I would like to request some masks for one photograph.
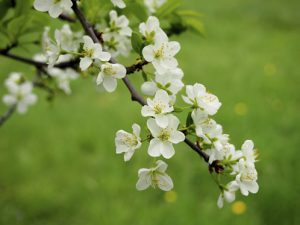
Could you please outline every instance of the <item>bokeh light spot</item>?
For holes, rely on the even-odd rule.
[[[246,115],[248,111],[248,108],[246,104],[242,102],[238,103],[237,103],[234,108],[234,111],[237,115],[242,116]]]
[[[174,191],[169,191],[165,193],[164,196],[165,201],[169,203],[174,203],[177,199],[177,193]]]
[[[241,214],[245,213],[245,212],[247,208],[246,204],[242,201],[237,201],[233,203],[231,208],[233,213],[237,215],[241,215]]]
[[[266,65],[265,63],[264,70],[265,74],[269,76],[272,76],[276,74],[277,73],[277,69],[276,65],[271,63],[267,63]]]

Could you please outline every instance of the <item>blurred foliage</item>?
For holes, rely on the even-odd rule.
[[[162,224],[171,224],[208,225],[212,224],[239,225],[296,225],[300,224],[299,207],[300,189],[298,153],[300,126],[299,64],[300,52],[300,4],[298,0],[274,0],[270,1],[250,0],[207,1],[191,0],[183,2],[183,7],[205,13],[203,19],[207,28],[207,38],[203,39],[189,33],[177,38],[183,46],[178,58],[181,66],[185,72],[185,83],[201,82],[206,85],[211,92],[218,95],[223,105],[216,118],[238,147],[245,138],[252,138],[259,150],[261,160],[258,164],[260,192],[247,198],[238,196],[239,201],[220,210],[215,206],[219,191],[208,174],[206,164],[183,144],[178,146],[175,157],[170,160],[169,172],[174,180],[175,186],[174,192],[167,194],[158,190],[136,191],[135,186],[138,168],[146,167],[151,163],[146,161],[146,148],[141,149],[128,164],[123,162],[123,157],[115,154],[114,143],[114,133],[119,129],[129,130],[133,121],[144,125],[144,121],[140,116],[140,106],[129,102],[129,94],[121,82],[116,93],[109,94],[96,90],[94,82],[89,79],[75,81],[74,93],[71,97],[59,96],[51,105],[43,100],[45,94],[39,93],[39,102],[24,116],[14,115],[0,131],[0,224],[53,225],[139,224],[143,225]],[[17,69],[31,75],[34,71],[28,66],[0,57],[0,81],[3,82],[8,73]],[[0,85],[0,97],[5,92],[4,87]],[[123,60],[129,64],[135,59],[130,58]],[[0,111],[4,112],[6,107],[0,103]],[[137,84],[143,78],[136,75]]]

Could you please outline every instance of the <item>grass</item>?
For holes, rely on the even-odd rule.
[[[204,20],[207,28],[207,37],[204,39],[189,33],[177,39],[181,42],[182,50],[178,56],[180,64],[185,72],[185,83],[199,82],[205,84],[210,91],[218,95],[223,105],[216,118],[224,127],[225,132],[230,134],[233,143],[240,146],[245,139],[253,139],[260,152],[260,161],[258,165],[260,190],[258,194],[246,198],[238,196],[241,205],[227,205],[220,211],[216,205],[218,194],[217,188],[207,171],[206,165],[190,150],[182,143],[176,149],[176,156],[169,161],[169,172],[175,183],[174,192],[166,194],[158,190],[136,191],[137,169],[150,165],[144,148],[127,164],[123,163],[122,156],[116,156],[113,142],[115,132],[119,129],[129,130],[133,121],[144,125],[145,121],[140,116],[140,107],[130,102],[128,93],[121,82],[117,92],[110,94],[99,92],[90,80],[78,80],[73,85],[74,94],[70,97],[60,96],[51,104],[44,101],[45,94],[39,93],[39,104],[31,108],[25,116],[15,115],[0,131],[0,224],[53,225],[135,224],[139,225],[162,224],[194,224],[263,225],[280,224],[295,225],[300,223],[299,213],[300,185],[298,172],[300,168],[298,161],[300,122],[300,97],[299,93],[300,71],[299,67],[300,49],[300,23],[298,9],[300,5],[296,0],[286,2],[278,0],[262,2],[257,0],[199,1],[185,1],[186,6],[200,11],[205,14]],[[26,66],[0,57],[1,72],[1,83],[9,72],[17,70],[31,72]],[[5,107],[1,104],[0,111],[4,111]],[[247,210],[242,210],[244,204]],[[2,85],[0,92],[4,92]]]

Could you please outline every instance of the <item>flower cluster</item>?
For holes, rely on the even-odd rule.
[[[220,188],[221,192],[218,202],[218,206],[222,208],[224,200],[231,203],[235,198],[235,191],[240,190],[243,195],[248,195],[249,192],[254,193],[258,192],[257,173],[254,164],[256,160],[256,155],[253,142],[249,140],[245,142],[240,150],[235,150],[235,146],[229,143],[229,135],[223,133],[223,127],[210,117],[215,115],[221,106],[221,104],[217,96],[207,91],[204,85],[197,83],[193,85],[185,85],[182,81],[183,75],[183,71],[178,67],[178,63],[175,57],[180,49],[180,43],[173,41],[169,41],[168,37],[165,32],[161,29],[158,19],[151,15],[146,22],[140,24],[139,28],[144,40],[145,46],[142,50],[143,59],[152,65],[155,71],[153,76],[143,83],[141,88],[143,93],[151,97],[147,99],[147,104],[143,106],[141,112],[142,116],[148,118],[147,125],[146,138],[141,141],[140,135],[140,128],[132,134],[122,131],[118,131],[115,140],[117,149],[117,153],[125,153],[125,161],[129,160],[137,149],[141,147],[141,142],[149,141],[148,155],[155,158],[162,157],[165,159],[169,159],[175,155],[175,150],[173,145],[183,142],[188,135],[196,136],[195,142],[203,152],[208,155],[208,162],[210,165],[217,164],[221,171],[215,171],[218,177],[223,174],[227,175],[233,179],[227,185],[223,185],[220,179],[216,179]],[[143,190],[151,186],[167,191],[173,188],[173,183],[171,178],[166,174],[167,164],[161,160],[158,160],[155,166],[149,169],[140,169],[138,173],[139,179],[136,186],[138,190]],[[179,119],[174,115],[175,110],[182,112],[187,111],[187,124],[181,124]],[[184,88],[185,86],[185,93],[182,98],[186,106],[182,107],[177,106],[177,99],[176,95]]]
[[[109,22],[107,26],[100,26],[99,24],[98,29],[101,34],[102,32],[102,36],[104,43],[104,47],[111,53],[113,57],[115,57],[119,55],[128,56],[132,48],[131,47],[131,43],[130,38],[132,33],[132,29],[129,26],[129,21],[125,15],[118,16],[117,12],[115,10],[111,10],[109,13]]]
[[[178,41],[171,41],[166,33],[161,27],[157,17],[150,15],[146,22],[137,23],[138,32],[132,34],[128,18],[124,15],[120,15],[114,10],[108,11],[108,22],[103,24],[91,24],[85,21],[84,15],[80,13],[80,9],[77,5],[77,1],[65,0],[34,0],[34,8],[43,12],[49,12],[50,16],[55,18],[72,8],[89,35],[85,35],[81,32],[73,32],[68,24],[54,31],[54,38],[49,34],[50,28],[46,27],[42,36],[42,52],[34,57],[34,61],[29,60],[36,68],[38,72],[36,79],[45,87],[54,80],[56,87],[67,94],[71,94],[70,81],[78,79],[80,71],[83,75],[89,74],[94,76],[95,83],[102,86],[108,92],[116,91],[118,80],[123,80],[132,95],[132,99],[137,101],[142,105],[141,112],[141,117],[145,118],[145,125],[146,129],[142,130],[140,124],[132,124],[132,133],[122,130],[117,131],[115,138],[116,154],[124,154],[124,161],[129,162],[140,149],[146,145],[148,155],[155,160],[155,164],[149,168],[142,168],[138,172],[137,190],[144,190],[150,187],[168,191],[174,187],[173,181],[166,171],[168,166],[166,161],[175,156],[176,152],[175,148],[177,144],[185,142],[204,158],[220,190],[220,195],[216,204],[221,208],[225,202],[231,202],[235,200],[236,192],[240,191],[242,195],[246,196],[250,193],[257,193],[259,188],[257,181],[258,175],[255,166],[257,159],[257,153],[251,140],[246,140],[239,150],[230,142],[229,135],[224,133],[222,125],[218,124],[213,118],[220,108],[221,104],[217,96],[209,92],[204,85],[197,83],[190,85],[185,85],[183,81],[184,74],[176,58],[181,47]],[[5,104],[15,107],[19,113],[25,113],[29,105],[35,104],[37,97],[32,93],[33,83],[25,79],[21,73],[12,73],[4,83],[9,93],[2,98]],[[142,93],[146,96],[146,100],[137,92],[126,75],[142,70],[144,81],[141,87]],[[139,54],[136,64],[128,67],[118,63],[114,57],[121,55],[126,56],[132,51],[131,40],[135,51]],[[166,0],[143,0],[151,15],[167,2]],[[110,0],[114,6],[123,9],[126,5],[123,0]],[[179,118],[185,118],[183,123]]]
[[[37,100],[37,96],[36,95],[32,93],[33,86],[31,82],[26,80],[24,76],[20,73],[11,73],[9,77],[5,81],[5,85],[9,93],[3,96],[3,101],[6,105],[10,106],[14,105],[19,113],[22,114],[26,113],[28,106],[35,104]]]
[[[57,63],[65,62],[74,58],[74,53],[78,52],[80,45],[80,41],[82,37],[82,33],[80,32],[75,33],[71,30],[70,26],[66,24],[60,30],[56,29],[54,33],[55,39],[50,38],[49,34],[50,28],[45,26],[44,32],[42,38],[42,47],[43,53],[40,54],[43,56],[39,61],[44,61],[48,63],[50,69],[52,67]]]

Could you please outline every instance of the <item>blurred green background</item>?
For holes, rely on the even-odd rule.
[[[182,49],[178,57],[181,66],[185,72],[185,83],[200,82],[219,97],[223,105],[215,119],[224,126],[225,132],[230,134],[232,141],[238,148],[245,139],[253,139],[260,152],[260,161],[258,165],[260,192],[246,198],[239,195],[235,204],[226,204],[223,210],[218,209],[216,203],[219,191],[207,171],[207,165],[183,143],[177,146],[177,154],[169,162],[169,172],[175,183],[174,191],[166,194],[158,190],[136,191],[137,169],[151,165],[145,147],[135,155],[131,161],[125,164],[122,155],[115,155],[114,140],[115,132],[119,129],[130,130],[133,122],[146,124],[140,115],[140,107],[130,102],[128,93],[123,84],[119,83],[119,89],[111,95],[97,91],[93,81],[80,79],[73,83],[73,96],[59,96],[50,104],[44,100],[45,94],[40,92],[38,104],[30,108],[26,116],[14,115],[0,130],[0,224],[52,225],[95,225],[134,224],[141,225],[166,224],[171,225],[188,224],[263,225],[279,224],[294,225],[300,224],[300,187],[299,174],[300,96],[299,92],[300,76],[300,0],[239,0],[213,1],[185,0],[185,6],[202,12],[207,34],[205,39],[190,33],[172,39],[181,41]],[[33,68],[0,57],[0,78],[1,84],[9,72],[17,70],[31,72]],[[1,103],[0,112],[4,112],[6,107]],[[4,87],[0,86],[0,92],[4,94]]]

